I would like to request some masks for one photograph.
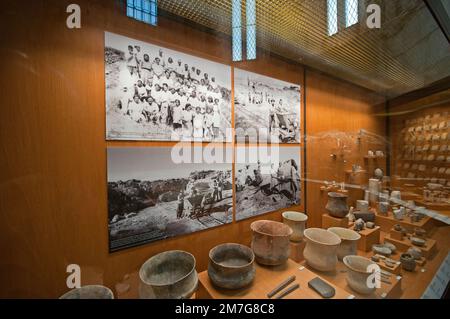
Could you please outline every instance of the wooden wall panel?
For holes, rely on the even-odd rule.
[[[345,170],[351,170],[353,164],[359,164],[371,174],[374,167],[379,166],[385,169],[385,160],[377,163],[363,159],[369,150],[383,150],[386,154],[387,146],[385,139],[385,117],[375,115],[384,112],[384,101],[381,97],[363,89],[317,72],[306,70],[306,127],[307,139],[306,144],[307,188],[307,212],[310,217],[309,227],[321,227],[321,215],[326,212],[324,208],[327,201],[327,192],[319,190],[325,181],[341,183],[345,181]],[[368,133],[363,135],[359,145],[356,138],[362,128]],[[338,154],[336,160],[329,156],[332,154]]]
[[[113,1],[76,1],[82,7],[82,29],[72,30],[66,28],[66,8],[72,1],[51,1],[35,0],[24,3],[10,1],[2,10],[1,19],[6,27],[0,29],[2,72],[0,86],[2,113],[0,124],[0,216],[3,221],[0,232],[0,297],[57,297],[66,291],[67,264],[80,264],[82,271],[82,284],[102,283],[112,288],[130,274],[136,273],[143,262],[152,255],[171,249],[187,250],[196,256],[199,271],[206,269],[209,249],[220,243],[234,241],[249,244],[251,235],[249,226],[253,219],[193,234],[156,242],[110,254],[108,247],[106,173],[106,147],[112,145],[165,146],[171,143],[125,142],[105,142],[104,31],[109,31],[231,65],[229,39],[161,18],[156,29],[118,14]],[[257,62],[241,63],[239,67],[300,84],[303,78],[302,69],[260,51]],[[267,219],[281,220],[279,211],[263,216]]]

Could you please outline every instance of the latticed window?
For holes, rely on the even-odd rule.
[[[346,27],[349,27],[357,23],[358,23],[358,0],[345,0],[345,15]]]
[[[256,0],[246,0],[246,22],[247,36],[246,41],[247,55],[247,59],[250,60],[256,59]]]
[[[241,0],[232,0],[232,53],[233,61],[242,61],[242,29],[241,6]]]
[[[337,33],[338,31],[338,20],[337,11],[338,13],[337,6],[337,0],[327,0],[327,19],[328,31],[328,35],[331,36]]]
[[[157,0],[127,0],[127,16],[135,19],[142,22],[152,25],[157,25]]]

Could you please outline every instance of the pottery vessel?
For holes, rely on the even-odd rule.
[[[248,247],[243,245],[232,243],[225,243],[217,246],[210,250],[209,255],[208,276],[215,285],[221,288],[230,289],[239,289],[249,285],[253,280],[255,276],[255,266],[254,264],[255,256],[252,250]]]
[[[407,253],[414,257],[415,260],[417,260],[421,259],[422,255],[422,251],[419,248],[415,247],[411,247],[407,250],[406,254]]]
[[[425,246],[426,242],[427,241],[421,238],[415,237],[411,237],[410,239],[412,244],[416,246],[420,246],[419,247]]]
[[[335,270],[337,262],[337,251],[341,241],[338,235],[330,231],[318,228],[309,228],[304,231],[304,237],[306,240],[306,245],[303,254],[306,261],[312,268],[321,271],[331,271]]]
[[[376,204],[378,202],[380,190],[381,188],[381,181],[380,183],[379,179],[369,179],[368,190],[369,188],[369,203],[372,205]]]
[[[421,228],[415,228],[414,230],[414,234],[418,237],[422,238],[426,237],[427,232],[426,231],[425,229]]]
[[[88,285],[79,288],[73,289],[61,296],[59,299],[114,299],[113,292],[108,288],[104,286],[100,285]]]
[[[343,218],[348,214],[349,210],[347,203],[347,200],[348,196],[344,194],[340,193],[333,192],[329,192],[328,195],[328,202],[326,206],[326,209],[332,217]]]
[[[290,236],[290,240],[294,242],[298,242],[302,241],[303,237],[303,233],[305,229],[306,223],[308,216],[302,213],[291,211],[287,211],[282,214],[283,219],[283,223],[289,226],[293,231],[292,235]]]
[[[141,267],[139,273],[140,280],[139,291],[139,295],[141,299],[189,299],[197,289],[198,283],[198,275],[196,271],[196,261],[194,255],[183,251],[176,250],[172,251],[167,251],[156,255],[147,260]]]
[[[369,286],[368,281],[369,276],[373,274],[370,270],[369,266],[376,264],[372,261],[364,257],[353,255],[348,256],[344,257],[343,261],[348,269],[346,280],[348,284],[352,289],[361,294],[367,295],[372,293],[375,291],[375,287]]]
[[[332,227],[327,230],[337,234],[341,240],[341,244],[339,246],[337,250],[337,256],[339,260],[343,260],[344,257],[348,255],[356,255],[357,251],[357,246],[358,242],[361,237],[361,235],[354,231],[350,229],[338,227]]]
[[[411,254],[405,253],[401,255],[400,260],[402,266],[402,270],[403,269],[410,272],[414,271],[416,267],[416,263],[414,258]]]
[[[290,237],[293,233],[293,230],[288,226],[282,223],[268,220],[254,221],[250,226],[253,232],[252,241],[252,249],[255,255],[255,258],[258,263],[265,265],[280,265],[286,262],[290,254]]]

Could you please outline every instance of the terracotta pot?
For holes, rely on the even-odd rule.
[[[361,235],[354,231],[350,229],[338,227],[332,227],[327,230],[337,234],[341,240],[341,243],[338,248],[337,252],[337,256],[339,260],[343,260],[344,257],[348,255],[356,255],[357,251],[357,246],[358,242],[361,237]]]
[[[194,256],[187,252],[175,250],[161,253],[152,257],[145,262],[140,269],[139,274],[140,280],[139,293],[140,299],[189,299],[197,289],[198,281],[198,275],[196,271],[196,261]]]
[[[251,245],[257,262],[264,265],[280,265],[286,262],[290,254],[290,241],[289,239],[293,232],[291,228],[283,223],[266,220],[259,220],[261,221],[256,221],[251,224],[251,228],[253,232],[252,243]]]
[[[361,294],[370,294],[374,292],[376,288],[374,287],[369,287],[368,282],[368,277],[374,273],[369,270],[369,265],[377,265],[372,261],[363,257],[354,255],[351,255],[344,257],[343,262],[348,269],[346,280],[348,284],[352,289]]]
[[[82,287],[71,290],[60,297],[59,299],[114,299],[113,292],[108,288],[104,286],[100,285],[88,285]]]
[[[218,287],[228,289],[238,289],[249,285],[253,280],[255,276],[255,269],[254,262],[255,256],[252,250],[248,247],[243,245],[232,243],[225,243],[217,246],[210,250],[209,255],[208,275],[212,282]]]
[[[416,263],[415,259],[412,255],[408,253],[405,253],[401,255],[400,260],[402,267],[403,270],[412,272],[413,271],[414,271],[416,267]]]
[[[283,219],[283,223],[289,226],[293,231],[292,235],[290,236],[290,240],[294,242],[298,242],[302,241],[303,237],[303,233],[305,229],[306,223],[308,216],[302,213],[291,211],[287,211],[282,214]]]
[[[309,228],[304,231],[304,237],[306,240],[306,245],[303,254],[306,261],[312,268],[321,271],[331,271],[335,270],[337,261],[337,250],[342,240],[337,235],[330,231],[318,228]]]
[[[344,194],[340,193],[333,192],[329,192],[328,195],[328,201],[326,207],[326,209],[332,217],[343,218],[348,214],[349,210],[347,203],[347,200],[348,196]]]

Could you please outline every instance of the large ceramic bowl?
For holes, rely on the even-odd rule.
[[[286,262],[290,254],[290,239],[289,239],[293,232],[291,228],[283,223],[266,220],[259,220],[261,221],[256,221],[251,224],[251,228],[253,232],[252,241],[252,249],[255,255],[255,258],[258,263],[265,265],[280,265]]]
[[[196,261],[193,255],[187,252],[175,250],[173,251],[167,251],[154,256],[147,260],[142,266],[139,272],[140,281],[139,294],[141,299],[186,299],[190,298],[197,288],[198,282],[198,276],[196,270]]]
[[[309,228],[304,231],[304,237],[306,240],[306,245],[303,254],[308,265],[317,270],[322,271],[331,271],[335,270],[337,262],[337,250],[342,240],[337,235],[330,231],[318,228]]]
[[[243,245],[232,243],[225,243],[217,246],[210,250],[209,255],[208,275],[212,282],[218,287],[228,289],[238,289],[249,285],[253,280],[255,276],[255,269],[254,262],[255,256],[252,250],[248,247]]]
[[[305,229],[306,223],[308,216],[305,214],[299,212],[291,211],[287,211],[282,213],[283,221],[283,223],[289,226],[293,231],[292,235],[290,236],[290,240],[294,242],[298,242],[302,241],[303,237],[303,233]]]
[[[348,214],[349,210],[347,203],[347,200],[348,196],[344,194],[335,192],[329,192],[328,195],[328,201],[326,207],[326,209],[332,217],[343,218]]]
[[[339,260],[343,260],[344,257],[348,255],[356,255],[358,242],[361,237],[356,231],[349,229],[338,227],[332,227],[327,230],[337,234],[341,240],[341,243],[338,248],[337,252],[337,256]]]
[[[361,294],[367,295],[373,293],[376,289],[374,285],[372,286],[368,280],[369,276],[373,274],[373,273],[369,266],[377,264],[372,261],[364,257],[353,255],[348,256],[344,257],[343,262],[348,269],[347,275],[346,279],[348,284],[352,289]]]
[[[114,299],[113,292],[108,288],[104,286],[98,285],[88,285],[82,287],[71,290],[60,297],[60,299]]]

